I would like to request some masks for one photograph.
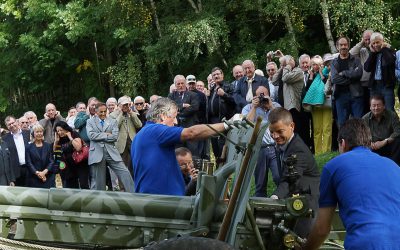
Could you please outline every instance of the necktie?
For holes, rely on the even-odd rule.
[[[304,71],[304,83],[305,87],[307,84],[308,76],[308,72],[306,71]]]
[[[253,97],[252,86],[252,79],[248,79],[248,91],[246,95],[246,100],[248,103],[252,102]]]
[[[101,127],[103,128],[104,126],[104,120],[100,120]]]

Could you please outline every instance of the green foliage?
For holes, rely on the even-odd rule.
[[[149,96],[153,94],[166,95],[175,74],[194,74],[203,81],[215,65],[223,68],[227,81],[232,78],[230,72],[233,65],[242,63],[245,59],[252,59],[260,70],[264,68],[266,51],[279,49],[296,57],[299,53],[322,54],[328,50],[323,28],[319,1],[289,0],[227,1],[201,1],[202,6],[193,7],[188,1],[173,0],[147,1],[115,0],[81,0],[59,1],[37,0],[0,0],[0,48],[2,55],[0,59],[0,110],[21,113],[27,109],[42,112],[45,104],[50,101],[55,102],[59,109],[66,109],[78,101],[84,101],[92,95],[105,99],[112,93],[118,97],[123,94]],[[400,5],[396,0],[368,0],[356,1],[344,0],[338,1],[328,0],[332,28],[335,35],[343,33],[358,41],[364,28],[372,28],[380,31],[390,38],[394,47],[399,47]],[[85,61],[90,62],[92,67],[76,71]]]
[[[138,57],[131,54],[129,54],[118,61],[116,65],[110,66],[107,71],[110,77],[110,83],[114,84],[118,87],[121,94],[132,96],[140,95],[141,93],[139,89],[142,84],[142,68]]]
[[[330,9],[332,22],[334,26],[334,30],[338,36],[341,35],[347,35],[351,37],[356,33],[358,40],[362,33],[365,29],[372,29],[382,33],[389,39],[398,32],[394,27],[394,20],[389,10],[389,6],[382,0],[362,0],[358,1],[346,0],[337,1],[333,0],[328,0]]]

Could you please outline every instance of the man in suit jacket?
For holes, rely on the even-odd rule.
[[[187,128],[194,125],[199,124],[199,120],[197,114],[199,110],[200,100],[197,94],[188,90],[186,86],[186,78],[182,75],[176,75],[174,79],[176,90],[168,95],[168,99],[174,100],[178,107],[178,114],[177,118],[179,127]],[[200,157],[201,153],[198,148],[198,142],[194,141],[189,142],[185,142],[183,146],[185,146],[191,151],[194,156]]]
[[[130,154],[131,144],[136,134],[137,129],[142,128],[142,123],[138,117],[137,113],[134,112],[130,107],[131,102],[131,98],[127,96],[123,96],[118,99],[118,106],[110,115],[111,118],[116,119],[118,125],[119,131],[118,138],[116,142],[116,147],[118,151],[121,155],[124,162],[129,171],[133,174],[131,166],[132,164]]]
[[[15,186],[15,179],[14,174],[10,166],[10,155],[9,150],[7,145],[4,141],[0,141],[0,185],[7,186]]]
[[[4,135],[3,138],[4,141],[7,145],[9,150],[10,158],[10,168],[12,169],[15,179],[15,186],[26,186],[27,169],[26,165],[25,156],[25,150],[28,144],[30,137],[29,130],[21,130],[18,125],[14,116],[7,116],[5,119],[5,123],[7,127],[10,132]]]
[[[277,158],[281,173],[281,178],[278,186],[271,197],[275,199],[282,199],[290,197],[295,194],[304,195],[307,199],[310,206],[316,212],[318,208],[319,186],[320,174],[315,160],[311,152],[307,146],[298,135],[294,133],[294,124],[290,112],[283,108],[275,108],[270,112],[269,117],[270,125],[269,127],[272,137],[276,143],[278,148],[278,153]],[[312,226],[312,220],[308,219],[303,219],[298,221],[295,230],[297,232],[303,237],[307,236]],[[294,170],[298,173],[299,177],[294,183],[290,183],[290,179],[288,178],[289,170],[286,161],[288,157],[296,155],[296,161],[294,165]]]
[[[107,118],[107,106],[103,103],[98,103],[96,106],[96,115],[87,121],[86,129],[90,140],[90,146],[88,163],[92,169],[93,175],[91,180],[95,182],[95,186],[90,188],[101,190],[106,190],[106,166],[112,169],[122,183],[127,192],[134,192],[133,184],[133,180],[128,170],[122,160],[121,156],[115,146],[115,143],[118,137],[118,126],[116,120],[111,118]]]
[[[269,85],[266,77],[255,74],[255,66],[252,60],[245,60],[242,64],[245,74],[245,76],[241,78],[237,84],[234,94],[234,98],[236,103],[236,112],[241,114],[243,107],[250,103],[255,95],[256,89],[260,86],[264,86],[269,90]],[[249,90],[249,86],[252,88]]]

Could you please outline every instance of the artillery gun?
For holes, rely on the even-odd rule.
[[[33,249],[32,244],[50,247],[86,249],[128,249],[145,247],[151,243],[171,239],[192,239],[200,239],[218,239],[226,242],[236,249],[285,249],[292,248],[302,240],[292,231],[292,227],[298,218],[311,215],[305,197],[299,196],[284,200],[250,197],[251,178],[254,172],[263,135],[267,127],[259,118],[255,124],[245,120],[228,123],[232,128],[228,133],[226,159],[225,164],[212,173],[208,164],[208,171],[201,171],[198,178],[196,195],[188,197],[101,191],[52,188],[48,189],[13,187],[0,187],[0,219],[1,237],[14,240],[9,245],[17,246],[17,249]],[[231,175],[234,175],[230,188],[228,184]],[[194,249],[194,242],[191,247],[185,249]],[[171,247],[164,249],[178,249]],[[212,249],[209,244],[207,249]]]

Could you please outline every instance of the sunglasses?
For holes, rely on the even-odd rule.
[[[142,105],[145,103],[136,103],[133,105],[137,106]]]

